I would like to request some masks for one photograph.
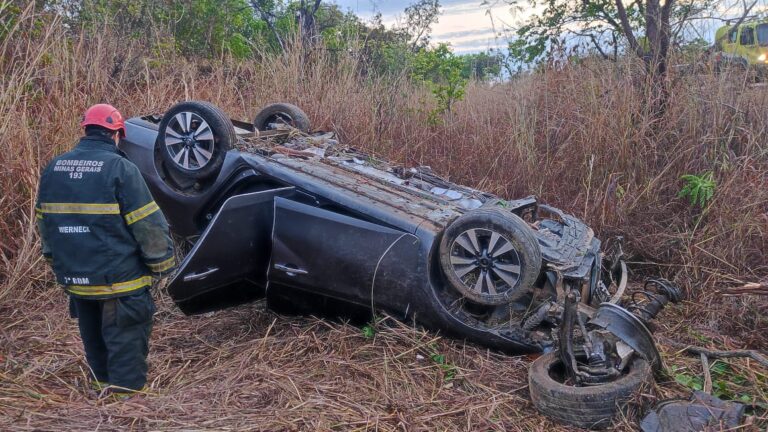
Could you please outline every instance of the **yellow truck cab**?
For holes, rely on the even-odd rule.
[[[716,54],[715,59],[716,70],[721,71],[728,67],[734,66],[745,69],[754,69],[763,74],[768,67],[768,20],[746,21],[737,26],[728,24],[716,30],[715,39]]]

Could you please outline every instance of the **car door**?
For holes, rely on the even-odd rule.
[[[250,301],[263,296],[267,279],[267,269],[271,252],[271,236],[274,218],[274,199],[279,196],[285,196],[293,193],[294,187],[276,189],[236,195],[227,199],[213,218],[190,252],[183,261],[168,288],[169,293],[180,308],[187,314],[210,311]]]
[[[419,283],[423,283],[426,272],[418,238],[412,234],[336,212],[276,197],[272,258],[268,274],[270,295],[285,286],[320,294],[358,304],[378,307],[405,311],[411,299],[412,292]]]

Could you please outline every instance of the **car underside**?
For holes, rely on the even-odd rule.
[[[625,375],[636,357],[658,369],[661,363],[646,324],[674,294],[660,289],[659,307],[644,314],[619,306],[627,284],[627,268],[622,259],[621,239],[614,239],[607,249],[584,222],[535,198],[507,199],[453,183],[424,166],[402,167],[342,144],[332,132],[311,132],[307,117],[295,107],[284,103],[267,106],[252,123],[231,120],[210,104],[185,101],[163,114],[130,118],[122,150],[138,166],[177,237],[191,247],[167,290],[185,314],[202,313],[266,297],[269,308],[311,313],[322,309],[382,311],[401,320],[414,320],[427,327],[458,338],[508,352],[553,352],[564,367],[564,377],[579,385],[613,382]]]

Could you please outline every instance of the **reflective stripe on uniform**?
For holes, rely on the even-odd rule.
[[[130,225],[150,215],[159,209],[158,205],[153,201],[140,208],[124,215],[125,220],[128,225]]]
[[[175,257],[171,257],[159,263],[151,263],[147,264],[151,271],[157,273],[165,271],[171,268],[175,265]]]
[[[56,214],[120,214],[119,204],[115,203],[111,204],[74,203],[73,203],[41,203],[40,211],[43,213]]]
[[[43,219],[42,209],[35,207],[35,212],[37,219]]]
[[[98,286],[94,285],[70,285],[66,286],[66,290],[73,294],[85,296],[97,296],[110,295],[124,293],[139,289],[151,285],[152,280],[152,276],[144,276],[137,279],[129,281],[117,283],[110,285],[102,285]]]

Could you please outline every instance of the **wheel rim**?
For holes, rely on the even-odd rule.
[[[186,170],[195,171],[204,168],[212,159],[215,146],[215,137],[209,124],[197,113],[184,111],[177,114],[169,121],[165,131],[164,139],[166,150],[176,165]]]
[[[521,275],[521,263],[519,255],[512,242],[504,236],[492,230],[476,228],[466,230],[456,237],[451,246],[450,263],[455,276],[461,281],[461,285],[457,288],[470,298],[492,304],[502,303],[510,292],[517,286]]]

